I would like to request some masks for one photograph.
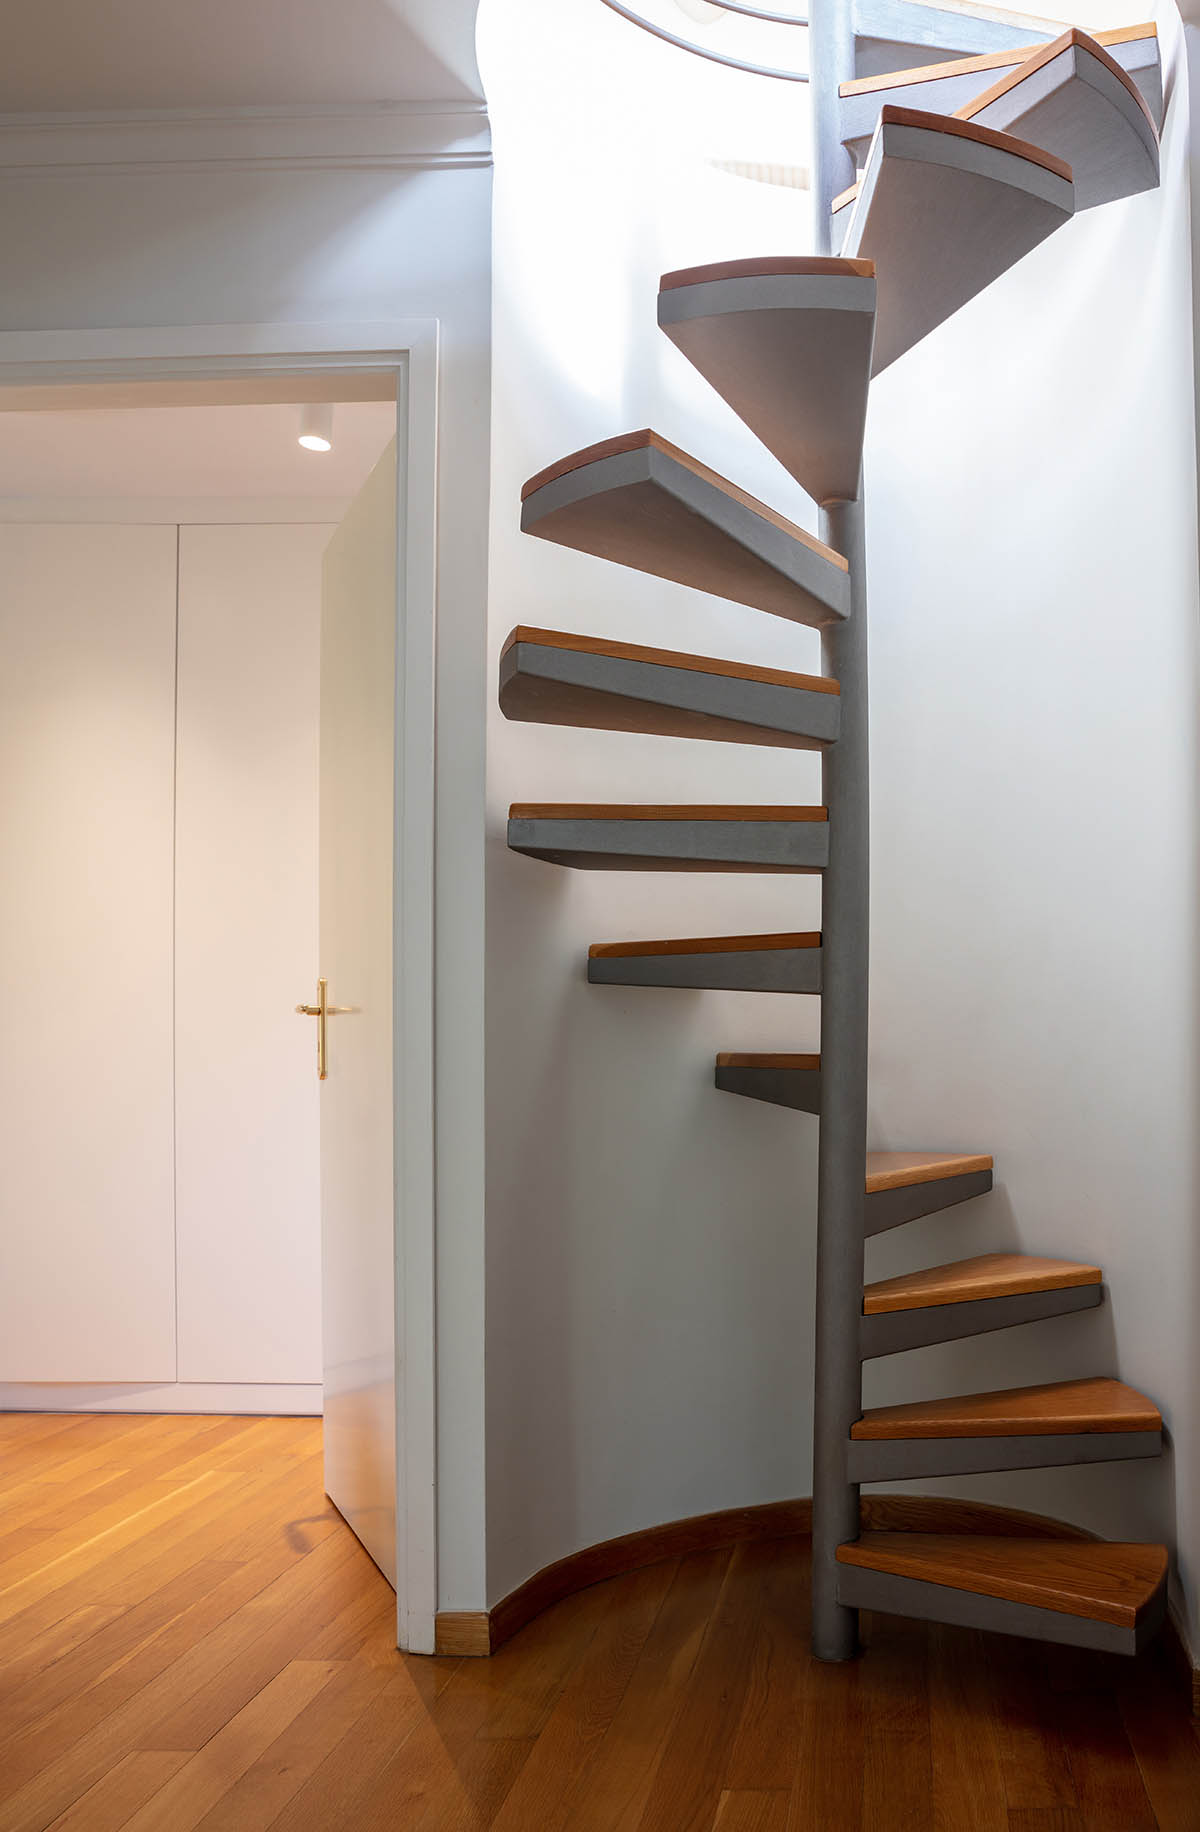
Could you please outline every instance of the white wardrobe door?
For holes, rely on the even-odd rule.
[[[170,527],[6,525],[0,525],[0,956],[3,975],[0,1087],[4,1156],[0,1203],[0,1379],[7,1381],[161,1382],[175,1378],[171,972],[176,530]]]
[[[296,1003],[315,999],[317,968],[317,790],[321,560],[331,526],[184,526],[180,532],[177,806],[176,1063],[179,1380],[215,1382],[312,1383],[321,1381],[319,1144],[314,1025],[294,1013]]]

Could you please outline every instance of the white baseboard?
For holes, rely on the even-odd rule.
[[[0,1384],[0,1411],[115,1413],[170,1413],[215,1415],[248,1414],[299,1416],[321,1416],[323,1409],[323,1393],[320,1385],[180,1382],[159,1384],[149,1383],[100,1384],[66,1383],[28,1383]]]

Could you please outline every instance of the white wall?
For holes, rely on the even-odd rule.
[[[812,632],[519,535],[520,483],[547,462],[591,441],[649,423],[812,527],[813,508],[654,328],[657,279],[664,267],[806,243],[807,193],[736,179],[707,165],[707,157],[807,157],[793,125],[803,92],[754,84],[671,53],[588,0],[484,0],[480,51],[497,149],[493,487],[488,699],[488,1598],[494,1601],[537,1568],[579,1546],[665,1519],[808,1491],[815,1122],[714,1091],[716,1050],[812,1048],[819,1024],[815,1000],[588,988],[583,963],[592,940],[819,927],[816,879],[573,873],[507,853],[504,821],[509,800],[817,801],[820,769],[814,755],[507,724],[495,706],[496,659],[508,630],[519,621],[809,669],[818,665]]]
[[[20,179],[9,172],[0,188],[0,240],[6,252],[0,330],[368,320],[436,315],[441,324],[439,563],[439,773],[438,1088],[440,1122],[452,1144],[439,1187],[439,1263],[441,1570],[448,1595],[483,1595],[482,1161],[474,1147],[482,1128],[482,911],[483,655],[488,427],[490,170],[478,160],[423,170],[411,120],[403,158],[371,157],[369,115],[356,124],[353,157],[323,156],[323,123],[292,122],[287,158],[229,160],[229,143],[247,145],[246,124],[189,125],[181,165],[172,135],[130,130],[146,166],[130,165],[124,130],[106,129],[123,148],[109,171],[69,167]],[[445,142],[446,118],[434,116],[427,143]],[[201,130],[214,136],[207,161],[190,136]]]
[[[1176,1449],[1163,1463],[980,1479],[959,1489],[1066,1516],[1107,1532],[1194,1541],[1198,1528],[1195,1309],[1194,688],[1196,587],[1186,105],[1178,72],[1158,192],[1079,219],[877,384],[866,453],[871,576],[874,845],[872,1143],[994,1150],[998,1193],[873,1244],[870,1274],[1009,1245],[1102,1262],[1111,1298],[1100,1312],[908,1356],[867,1370],[867,1401],[1116,1371],[1162,1401]],[[809,1491],[814,1122],[712,1092],[712,1051],[806,1047],[818,1034],[813,1001],[587,988],[582,963],[590,940],[818,925],[819,894],[805,881],[573,875],[505,853],[503,812],[509,799],[811,800],[816,764],[771,752],[505,725],[492,703],[489,719],[488,1590],[493,1601],[537,1567],[581,1545],[671,1517]],[[659,47],[584,0],[524,0],[521,64],[505,48],[509,0],[485,0],[481,54],[497,142],[494,472],[490,697],[498,648],[517,619],[801,667],[815,665],[814,639],[774,621],[518,536],[521,478],[577,445],[648,422],[808,525],[804,499],[653,329],[657,273],[698,260],[811,247],[806,196],[717,175],[703,157],[789,129],[804,163],[803,99],[787,86],[754,85],[756,120],[742,112],[745,81]]]

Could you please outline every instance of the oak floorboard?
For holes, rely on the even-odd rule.
[[[863,1658],[829,1667],[809,1656],[808,1539],[796,1537],[708,1549],[604,1581],[545,1610],[489,1660],[408,1657],[396,1651],[394,1594],[323,1495],[317,1420],[107,1420],[90,1415],[62,1424],[0,1416],[0,1460],[10,1491],[56,1523],[46,1539],[8,1513],[8,1587],[0,1601],[0,1832],[906,1832],[1200,1832],[1200,1746],[1179,1685],[1154,1647],[1134,1661],[865,1613]],[[78,1456],[53,1463],[58,1510],[47,1514],[46,1460],[53,1444]],[[196,1504],[162,1507],[163,1497],[194,1496]]]
[[[711,1832],[786,1832],[789,1803],[789,1792],[777,1790],[728,1790],[722,1793]]]
[[[927,1832],[932,1816],[932,1761],[927,1663],[929,1631],[915,1630],[908,1621],[872,1614],[866,1618],[866,1652],[862,1664],[862,1687],[866,1724],[862,1819],[864,1832]]]
[[[1059,1732],[1052,1691],[1046,1681],[1045,1650],[1037,1644],[1013,1638],[995,1637],[992,1642],[990,1668],[993,1678],[993,1708],[997,1716],[1006,1801],[1010,1811],[1078,1808],[1078,1800],[1064,1739]]]
[[[1164,1669],[1162,1652],[1153,1649],[1137,1663],[1139,1671],[1124,1678],[1118,1693],[1122,1721],[1160,1832],[1195,1832],[1200,1825],[1200,1746],[1195,1737],[1180,1739],[1177,1734],[1179,1711],[1177,1689]]]
[[[637,1832],[671,1731],[686,1703],[691,1676],[712,1614],[721,1593],[732,1557],[729,1547],[690,1553],[669,1566],[671,1583],[633,1675],[601,1743],[590,1771],[575,1778],[564,1802],[573,1832]]]
[[[134,1751],[107,1772],[70,1807],[53,1822],[47,1832],[123,1832],[140,1809],[167,1784],[189,1758],[189,1752]]]
[[[991,1710],[991,1696],[983,1637],[976,1631],[950,1630],[935,1624],[929,1631],[929,1696],[932,1790],[931,1832],[1006,1832],[1009,1822],[997,1722]]]
[[[799,1756],[803,1719],[803,1689],[809,1658],[810,1573],[807,1561],[775,1558],[766,1574],[763,1591],[763,1608],[752,1653],[746,1696],[730,1752],[723,1785],[731,1793],[783,1792],[786,1804]]]
[[[765,1601],[765,1578],[775,1558],[774,1542],[745,1542],[735,1546],[722,1590],[698,1655],[689,1686],[689,1709],[677,1718],[668,1737],[639,1826],[639,1832],[710,1832],[749,1682],[754,1648]]]
[[[533,1825],[541,1832],[569,1832],[572,1812],[567,1799],[575,1780],[589,1772],[619,1706],[669,1590],[674,1567],[662,1563],[631,1574],[622,1583],[621,1607],[602,1618],[590,1643],[558,1699],[493,1822],[497,1832],[524,1832]]]

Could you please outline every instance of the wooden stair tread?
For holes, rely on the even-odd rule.
[[[882,370],[988,286],[1070,218],[1075,207],[1070,168],[1053,155],[1024,140],[946,116],[888,104],[882,108],[845,233],[844,252],[875,259],[878,272],[874,374]]]
[[[872,261],[782,256],[724,262],[664,275],[658,297],[659,328],[817,502],[853,497],[858,490],[874,334],[876,286]]]
[[[501,652],[501,659],[519,644],[531,644],[723,676],[730,678],[838,695],[840,691],[838,683],[828,677],[800,673],[590,636],[518,625],[509,635]]]
[[[841,96],[880,92],[895,88],[1018,65],[1046,47],[1037,45],[1027,45],[1008,50],[924,65],[845,81],[838,87]],[[1090,37],[1104,47],[1157,37],[1157,25],[1153,20],[1142,23],[1094,32]]]
[[[664,273],[660,280],[660,291],[669,291],[698,284],[737,278],[755,278],[779,275],[844,277],[849,275],[871,278],[876,270],[872,261],[823,256],[773,256],[746,258],[702,265]]]
[[[1009,1253],[990,1253],[871,1283],[865,1286],[863,1308],[866,1315],[960,1303],[1031,1292],[1048,1291],[1102,1283],[1101,1268],[1064,1260]]]
[[[696,954],[817,949],[821,946],[821,932],[802,932],[759,935],[659,940],[591,945],[588,956],[592,959]]]
[[[1167,1548],[1149,1544],[953,1534],[869,1532],[837,1549],[839,1563],[1131,1628],[1155,1601],[1167,1576]]]
[[[652,431],[643,428],[571,453],[533,476],[522,491],[522,530],[542,539],[816,628],[838,622],[849,614],[850,586],[847,560],[811,534]]]
[[[851,1428],[851,1439],[867,1441],[879,1440],[1099,1433],[1154,1432],[1161,1430],[1162,1417],[1151,1401],[1117,1379],[1087,1378],[868,1409]]]
[[[719,1068],[749,1068],[793,1070],[807,1073],[820,1070],[820,1054],[768,1053],[722,1052],[715,1058]]]
[[[793,822],[826,822],[827,808],[820,806],[719,805],[565,804],[515,803],[510,805],[509,818],[515,820],[632,821]]]
[[[1067,49],[1080,48],[1101,62],[1126,90],[1143,115],[1152,132],[1157,136],[1157,130],[1150,110],[1132,78],[1105,50],[1100,35],[1090,35],[1076,27],[1069,27],[1058,39],[1036,49],[1017,66],[1000,77],[971,101],[955,110],[954,119],[970,121],[994,101],[1027,81],[1029,77]]]
[[[952,1154],[937,1152],[874,1151],[867,1154],[866,1190],[868,1194],[930,1182],[994,1169],[993,1157],[985,1154]]]
[[[848,572],[848,561],[808,532],[647,427],[597,443],[568,455],[546,467],[527,481],[520,492],[523,503],[547,485],[572,472],[611,457],[643,449],[651,449],[663,453],[782,531],[842,570]]]

